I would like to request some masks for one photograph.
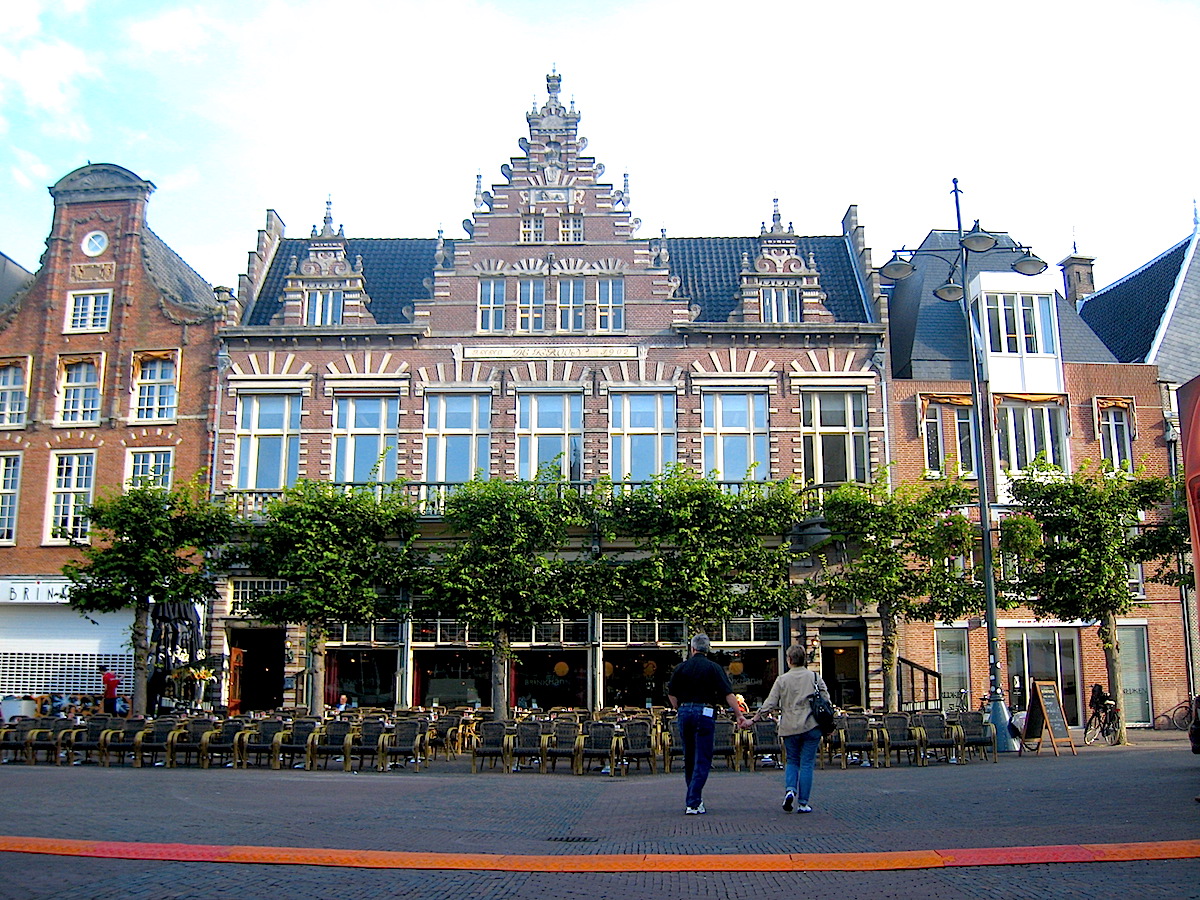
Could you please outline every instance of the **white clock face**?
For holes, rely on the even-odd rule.
[[[94,257],[99,255],[107,249],[109,241],[107,235],[101,231],[92,231],[85,236],[82,243],[82,250],[84,254],[90,257]]]

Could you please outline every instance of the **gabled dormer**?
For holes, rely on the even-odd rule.
[[[806,255],[800,250],[798,238],[791,223],[784,229],[776,198],[770,230],[764,223],[757,241],[757,254],[752,260],[749,252],[743,252],[739,282],[740,302],[729,318],[734,322],[776,325],[796,324],[832,323],[836,320],[825,304],[827,296],[822,290],[814,255],[810,250]]]
[[[327,201],[323,226],[319,232],[314,224],[304,255],[293,255],[288,259],[283,291],[282,324],[314,327],[375,325],[375,320],[369,309],[370,298],[366,292],[362,256],[348,258],[346,237],[342,225],[335,231],[332,224],[331,202]]]

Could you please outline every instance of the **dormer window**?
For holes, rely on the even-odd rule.
[[[989,351],[994,353],[1015,354],[1056,354],[1054,297],[1045,294],[988,293],[985,295]]]
[[[520,243],[542,243],[545,239],[545,229],[544,216],[539,214],[522,215],[520,234]]]
[[[313,326],[338,325],[342,324],[344,292],[340,290],[321,289],[306,291],[304,322],[308,325]]]
[[[802,302],[801,293],[798,288],[772,287],[763,287],[761,291],[762,319],[764,323],[798,323],[802,321]]]

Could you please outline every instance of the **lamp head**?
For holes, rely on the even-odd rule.
[[[979,220],[975,220],[974,226],[960,241],[961,246],[972,252],[985,252],[992,249],[997,244],[997,238],[980,227]]]
[[[964,287],[953,280],[953,275],[951,275],[944,284],[933,291],[934,295],[939,299],[946,302],[957,302],[961,301],[964,295]]]
[[[895,252],[890,260],[880,269],[880,273],[886,277],[896,281],[903,280],[911,276],[915,272],[915,268],[910,259],[901,258],[899,252]]]
[[[1027,249],[1026,252],[1012,264],[1011,268],[1015,271],[1024,275],[1031,276],[1040,274],[1048,268],[1047,263],[1035,255]]]

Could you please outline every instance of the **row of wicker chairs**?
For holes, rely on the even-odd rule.
[[[952,720],[939,711],[886,713],[876,719],[866,714],[839,716],[836,730],[824,739],[822,764],[831,763],[835,754],[839,755],[841,767],[846,768],[851,758],[857,757],[861,764],[889,767],[893,753],[898,764],[903,753],[910,764],[925,766],[932,760],[943,760],[953,763],[965,762],[977,754],[994,762],[998,760],[996,731],[979,711],[961,713]]]

